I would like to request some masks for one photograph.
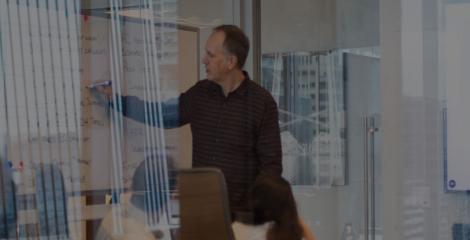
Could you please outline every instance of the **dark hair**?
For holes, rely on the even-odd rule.
[[[176,185],[176,171],[175,163],[170,156],[158,155],[151,155],[139,164],[134,173],[132,181],[132,189],[133,193],[131,199],[131,201],[135,206],[144,211],[156,212],[160,210],[164,205],[171,191],[175,189]],[[166,175],[168,178],[168,185],[164,184],[166,183],[161,181],[165,178]],[[165,163],[166,158],[166,169],[163,164]]]
[[[279,176],[269,175],[265,174],[258,177],[251,189],[251,203],[253,210],[254,219],[254,224],[258,225],[268,222],[274,222],[268,231],[267,236],[267,240],[301,240],[303,236],[302,229],[300,225],[296,205],[290,185],[286,180]]]
[[[242,30],[238,27],[234,25],[219,25],[212,30],[215,32],[223,32],[225,35],[225,37],[223,45],[229,53],[235,55],[237,58],[237,65],[241,70],[245,63],[249,50],[249,41],[247,37]]]

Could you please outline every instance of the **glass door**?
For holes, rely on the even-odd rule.
[[[379,147],[380,140],[379,119],[379,77],[380,57],[378,53],[378,3],[374,1],[290,1],[261,1],[261,85],[271,92],[278,104],[283,152],[283,175],[292,185],[301,216],[315,233],[318,239],[381,239],[380,200],[380,173]]]
[[[348,132],[347,136],[348,148],[347,148],[349,164],[349,185],[343,188],[344,194],[339,201],[345,201],[345,206],[350,209],[348,213],[342,215],[340,226],[343,225],[343,237],[356,235],[361,239],[376,239],[375,236],[381,236],[380,207],[380,193],[381,189],[380,185],[380,160],[378,156],[380,139],[379,116],[379,61],[378,57],[374,57],[349,53],[344,53],[347,112],[347,122]]]

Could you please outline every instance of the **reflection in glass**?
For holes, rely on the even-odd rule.
[[[159,129],[134,123],[116,115],[114,111],[109,111],[107,99],[96,95],[87,87],[89,82],[112,81],[113,90],[119,94],[132,94],[148,100],[164,100],[171,97],[178,86],[177,70],[179,50],[176,0],[146,1],[129,9],[129,1],[106,1],[108,5],[96,11],[84,10],[80,7],[91,5],[90,1],[71,0],[63,1],[20,1],[0,1],[0,101],[0,151],[1,165],[0,238],[61,238],[84,239],[93,229],[87,227],[86,221],[101,219],[110,207],[105,201],[106,194],[116,196],[113,200],[125,202],[133,174],[139,164],[147,157],[160,153],[175,156],[178,152],[178,133],[169,133]],[[161,205],[164,201],[165,217],[148,219],[148,226],[163,224],[177,228],[177,213],[168,207],[169,195],[166,191],[159,196]],[[155,167],[158,171],[158,187],[168,189],[169,182],[167,162],[159,162]],[[98,206],[85,206],[85,199],[92,195],[102,197],[102,204]]]
[[[303,52],[285,53],[263,54],[262,65],[262,85],[270,91],[277,102],[279,107],[279,115],[283,152],[283,176],[293,184],[302,185],[311,185],[328,187],[334,185],[341,185],[345,183],[345,117],[344,94],[342,67],[342,53],[338,51],[330,51],[326,52]]]

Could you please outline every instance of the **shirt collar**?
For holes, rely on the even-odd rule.
[[[243,70],[244,78],[242,82],[238,88],[233,91],[233,93],[240,95],[246,95],[248,89],[249,81],[251,80],[247,72]]]
[[[247,94],[247,92],[249,85],[249,81],[251,81],[251,80],[247,72],[245,71],[243,71],[244,78],[241,84],[235,90],[228,94],[234,94],[242,96]],[[223,94],[221,86],[214,82],[211,82],[211,83],[208,90],[211,94],[212,95],[216,95]]]

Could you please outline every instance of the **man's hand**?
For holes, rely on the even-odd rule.
[[[83,82],[86,87],[87,88],[91,90],[96,90],[97,92],[106,96],[108,100],[112,98],[113,93],[112,89],[111,82],[110,80],[98,82],[92,82],[89,80],[84,80]]]
[[[98,86],[94,88],[96,89],[96,91],[102,94],[106,95],[106,96],[109,100],[112,96],[113,95],[112,88],[111,86]]]

